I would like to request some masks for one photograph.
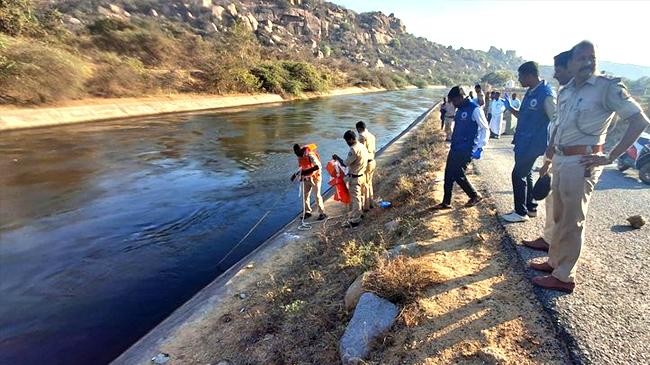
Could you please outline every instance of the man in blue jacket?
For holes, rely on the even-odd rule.
[[[442,203],[436,205],[432,209],[436,210],[451,209],[451,203],[453,183],[457,182],[470,199],[464,206],[470,207],[479,203],[482,199],[468,180],[465,173],[467,167],[473,158],[479,159],[487,139],[488,124],[483,111],[476,103],[467,98],[463,89],[459,86],[455,86],[448,92],[448,99],[457,109],[455,116],[455,126],[451,138],[451,144],[446,163],[444,183],[444,195]]]
[[[521,85],[528,88],[519,110],[513,108],[508,98],[504,99],[504,104],[518,119],[518,123],[513,141],[514,147],[515,163],[512,173],[512,180],[514,200],[514,211],[501,217],[506,221],[515,223],[527,221],[531,217],[537,217],[537,204],[532,195],[533,182],[532,177],[532,169],[538,157],[545,153],[548,143],[548,124],[554,118],[555,110],[555,99],[553,91],[550,85],[539,77],[539,68],[537,63],[531,61],[523,64],[519,67],[518,74]]]

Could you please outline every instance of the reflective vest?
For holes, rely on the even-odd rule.
[[[554,92],[545,80],[543,82],[532,90],[527,92],[524,97],[521,104],[515,135],[513,141],[515,153],[519,155],[539,156],[545,153],[548,143],[548,126],[550,121],[544,107],[545,101],[547,97],[554,97]]]
[[[451,140],[451,150],[467,152],[467,151],[471,152],[474,146],[476,137],[478,136],[478,123],[472,119],[474,110],[479,107],[479,106],[468,98],[466,98],[462,105],[457,110],[455,114],[455,122]]]
[[[310,158],[310,154],[313,154],[316,159],[320,162],[320,156],[316,150],[317,146],[314,144],[309,144],[302,147],[304,150],[304,155],[298,158],[298,164],[301,170],[307,170],[315,166],[313,165]],[[320,178],[320,172],[321,171],[317,170],[307,175],[302,176],[305,177],[313,177],[317,179]]]

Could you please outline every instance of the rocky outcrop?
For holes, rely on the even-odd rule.
[[[128,0],[101,0],[90,2],[80,0],[52,0],[53,4],[61,1],[61,12],[76,19],[65,23],[71,28],[89,24],[97,17],[111,17],[127,20],[131,18],[155,18],[159,21],[170,19],[183,22],[200,35],[224,32],[239,22],[257,36],[262,47],[277,48],[282,52],[287,49],[308,51],[317,59],[331,56],[343,58],[350,62],[369,67],[382,68],[403,73],[407,70],[411,73],[428,79],[446,77],[451,79],[468,78],[500,69],[515,69],[523,61],[512,51],[506,51],[493,47],[486,52],[441,46],[423,38],[419,38],[407,33],[404,23],[392,14],[386,15],[381,12],[356,13],[338,5],[318,0],[305,1],[299,0],[275,1],[234,0],[155,0],[144,2],[135,2]],[[325,46],[329,50],[328,54],[322,51]]]

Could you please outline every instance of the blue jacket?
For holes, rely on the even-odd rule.
[[[478,123],[472,119],[474,110],[479,107],[476,103],[467,98],[463,104],[457,109],[455,116],[455,123],[451,139],[451,150],[455,151],[471,153],[475,143],[475,140],[478,135]]]
[[[547,97],[554,97],[553,91],[546,81],[542,81],[542,84],[527,92],[524,97],[519,111],[519,115],[515,135],[513,141],[515,154],[540,156],[544,154],[548,144],[548,127],[550,120],[544,108],[544,102]]]

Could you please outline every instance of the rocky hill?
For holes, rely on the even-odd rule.
[[[503,51],[493,47],[487,52],[441,45],[407,32],[405,24],[392,14],[386,15],[380,12],[358,13],[332,3],[318,0],[97,0],[41,0],[30,3],[26,0],[8,0],[0,4],[0,31],[15,38],[14,42],[27,37],[46,38],[47,47],[62,45],[65,50],[90,62],[89,69],[96,71],[108,64],[117,65],[127,58],[131,66],[136,64],[150,75],[165,72],[176,90],[197,89],[210,92],[248,91],[256,88],[255,76],[266,91],[276,91],[264,76],[270,68],[254,71],[256,64],[272,61],[297,61],[312,64],[331,87],[349,84],[379,84],[383,86],[402,86],[406,82],[419,85],[434,84],[473,83],[491,71],[516,69],[523,61],[512,51]],[[216,67],[224,63],[208,54],[226,57],[236,55],[244,62],[240,64],[225,62],[234,68],[237,77],[231,82],[211,90],[197,84],[197,78],[203,81],[213,70],[206,70],[206,63]],[[9,7],[24,6],[33,6],[35,14],[13,25]],[[114,97],[115,91],[95,91],[91,94]],[[291,73],[296,67],[284,64],[279,71]],[[40,30],[23,27],[31,22],[38,23]],[[251,87],[234,87],[238,79]],[[218,81],[225,77],[223,72],[210,81]]]

